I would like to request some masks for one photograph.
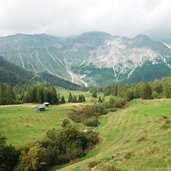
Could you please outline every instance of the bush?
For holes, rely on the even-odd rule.
[[[70,120],[68,119],[64,119],[61,126],[64,127],[71,126]]]
[[[107,114],[107,110],[105,108],[103,104],[97,104],[93,105],[88,105],[80,110],[78,111],[74,111],[69,115],[70,119],[72,119],[74,122],[81,123],[81,122],[85,124],[86,125],[90,125],[91,127],[91,123],[93,126],[93,124],[97,125],[97,121],[95,121],[95,117],[96,118],[101,115]],[[92,118],[93,116],[93,120]]]
[[[80,132],[74,127],[70,124],[66,124],[62,129],[57,129],[59,130],[53,129],[47,132],[47,140],[40,142],[41,147],[44,149],[46,149],[46,153],[45,158],[49,159],[48,160],[48,165],[62,164],[65,163],[69,162],[69,161],[74,159],[79,158],[85,155],[89,148],[90,148],[96,144],[97,142],[98,144],[98,137],[96,133],[92,132],[87,132],[86,134],[82,132]]]
[[[88,118],[83,121],[83,123],[85,126],[98,127],[100,123],[97,118],[98,117],[90,117],[92,118]]]
[[[79,123],[83,122],[84,118],[84,115],[83,114],[76,111],[73,111],[73,112],[69,114],[69,118],[73,120],[74,122]]]
[[[126,104],[126,103],[125,99],[118,97],[119,98],[115,98],[114,103],[114,107],[117,108],[121,108],[125,106]]]
[[[99,142],[98,135],[97,133],[90,131],[89,132],[85,134],[85,135],[87,142],[87,147],[90,148],[95,145]]]
[[[0,170],[9,171],[14,170],[15,165],[18,163],[20,152],[16,150],[13,146],[9,145],[6,145],[6,138],[4,137],[0,134]]]
[[[87,107],[83,108],[82,112],[84,116],[84,117],[88,118],[94,116],[98,116],[106,114],[107,112],[105,109],[104,105],[102,104],[97,104],[90,106],[85,106]]]
[[[74,159],[79,158],[85,155],[88,151],[91,148],[96,144],[98,143],[98,136],[96,133],[92,132],[82,133],[84,132],[79,132],[76,128],[72,126],[68,120],[64,120],[62,129],[53,129],[48,131],[46,139],[37,143],[31,147],[24,150],[23,151],[20,157],[20,161],[18,166],[15,171],[40,171],[47,170],[49,166],[58,165],[66,163]],[[6,169],[0,169],[3,170],[8,170]]]
[[[115,108],[113,109],[119,108],[123,108],[126,104],[126,100],[120,97],[114,97],[116,98],[112,97],[111,97],[108,102],[106,102],[104,103],[107,109],[108,108]]]
[[[19,171],[40,171],[45,169],[48,163],[47,157],[46,156],[47,150],[39,145],[40,144],[35,144],[34,146],[30,148],[23,151],[21,156],[20,157],[20,161],[19,165],[17,169]]]

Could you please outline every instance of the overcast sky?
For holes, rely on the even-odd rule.
[[[65,36],[79,34],[83,32],[90,31],[104,31],[109,33],[113,35],[124,35],[130,37],[134,36],[141,33],[149,35],[151,38],[171,43],[171,0],[0,0],[0,36],[11,34],[20,33],[26,33],[30,34],[37,33],[44,33],[56,35],[61,36]]]

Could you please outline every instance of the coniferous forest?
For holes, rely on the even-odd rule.
[[[63,95],[59,95],[55,87],[49,85],[45,85],[41,83],[31,84],[27,86],[23,86],[7,84],[0,83],[0,104],[11,104],[28,102],[35,103],[42,103],[46,101],[50,102],[52,104],[57,104],[61,102],[59,101],[66,102],[84,102],[86,101],[85,97],[81,94],[77,97],[76,96],[71,94],[71,91],[68,95],[68,99],[64,99]],[[171,96],[171,77],[167,77],[162,79],[151,81],[153,82],[143,82],[135,84],[115,84],[110,86],[102,87],[95,87],[79,88],[80,90],[89,91],[92,93],[92,98],[97,98],[97,92],[103,92],[105,96],[110,96],[108,95],[121,97],[128,101],[139,98],[144,99],[170,98]],[[102,97],[98,97],[98,101],[102,102]]]

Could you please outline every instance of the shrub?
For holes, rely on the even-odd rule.
[[[41,147],[46,149],[46,158],[47,158],[49,162],[48,164],[50,165],[61,164],[69,162],[71,160],[82,157],[83,156],[86,154],[87,150],[97,143],[98,143],[98,137],[96,133],[92,132],[87,132],[86,134],[82,132],[80,132],[74,127],[70,124],[65,125],[62,129],[53,129],[47,132],[47,140],[40,142],[41,146]]]
[[[90,106],[85,106],[87,107],[83,108],[82,112],[84,116],[84,117],[88,118],[94,116],[98,116],[106,114],[107,112],[105,109],[104,105],[102,104],[97,104]]]
[[[106,108],[123,108],[126,104],[126,100],[120,97],[114,97],[116,98],[112,97],[111,97],[108,102],[103,103],[105,104]]]
[[[37,171],[44,170],[46,168],[47,164],[47,158],[46,156],[47,150],[39,145],[40,144],[35,144],[34,146],[30,148],[23,151],[21,156],[20,157],[20,162],[18,167],[17,170],[20,171],[24,170],[25,171]]]
[[[20,152],[13,147],[14,146],[8,145],[6,143],[6,138],[4,137],[0,134],[0,170],[9,171],[14,170],[15,165],[18,163]]]
[[[81,123],[84,119],[84,118],[83,114],[76,111],[73,111],[73,112],[69,114],[70,120],[71,118],[74,122],[78,123]]]
[[[117,108],[121,108],[125,106],[126,104],[126,103],[125,99],[118,97],[119,98],[115,98],[114,103],[114,107]]]
[[[80,110],[81,111],[73,111],[69,116],[74,122],[81,123],[81,122],[85,124],[86,125],[90,126],[93,125],[97,125],[97,118],[95,121],[95,118],[99,117],[97,116],[103,115],[107,113],[107,111],[104,106],[103,104],[97,104],[93,105],[88,105]]]
[[[68,119],[64,119],[61,126],[64,127],[71,126],[70,120]]]
[[[88,118],[83,121],[83,124],[86,126],[96,127],[99,126],[100,122],[98,121],[97,117],[90,117],[92,118]]]

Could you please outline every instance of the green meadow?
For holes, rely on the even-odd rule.
[[[61,167],[54,167],[49,170],[51,171],[60,170],[69,171],[100,170],[117,170],[154,171],[152,170],[161,171],[167,171],[171,170],[171,100],[167,99],[161,99],[157,100],[134,100],[127,105],[126,107],[115,112],[111,112],[106,115],[101,116],[99,120],[101,124],[98,130],[100,139],[100,143],[83,158],[76,161],[73,161],[68,164]],[[6,106],[0,106],[0,131],[2,135],[6,136],[8,143],[13,145],[18,148],[26,146],[45,137],[47,130],[60,127],[63,120],[68,117],[68,114],[73,107],[77,107],[78,104],[68,104],[48,107],[45,112],[37,112],[35,109],[35,105],[29,104],[22,104],[24,105]],[[86,105],[87,103],[82,104]]]
[[[47,110],[43,112],[39,112],[35,110],[35,105],[22,105],[14,106],[10,106],[0,107],[0,131],[2,135],[6,136],[8,143],[10,143],[15,146],[18,147],[26,146],[27,144],[35,142],[35,141],[40,139],[46,135],[47,130],[54,128],[60,127],[62,121],[66,118],[69,111],[67,108],[58,106],[52,106],[45,109]]]
[[[72,103],[67,103],[63,105],[53,105],[47,108],[45,112],[39,112],[34,108],[40,104],[28,104],[14,105],[10,105],[0,106],[0,133],[6,137],[7,138],[7,142],[17,147],[23,147],[43,138],[48,130],[54,128],[59,128],[61,125],[62,121],[66,118],[68,118],[68,114],[72,108],[73,107],[77,107],[77,106],[90,104],[92,99],[91,94],[90,92],[76,91],[67,91],[67,90],[60,88],[58,88],[58,93],[60,93],[60,95],[65,97],[66,101],[68,100],[68,96],[70,92],[74,95],[79,96],[77,95],[82,94],[85,96],[87,103],[77,104],[79,103],[70,104]],[[98,93],[98,97],[100,94],[102,98],[103,93]],[[80,128],[80,124],[78,127]]]

